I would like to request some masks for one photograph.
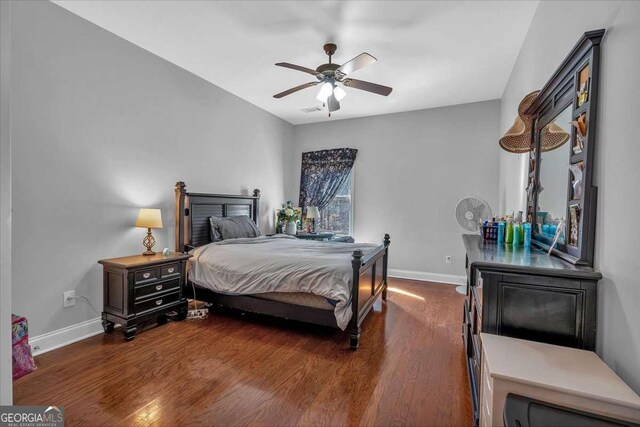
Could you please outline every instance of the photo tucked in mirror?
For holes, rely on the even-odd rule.
[[[542,129],[538,136],[541,148],[539,169],[538,204],[536,223],[536,232],[545,237],[553,239],[561,224],[565,224],[558,240],[558,244],[566,244],[566,225],[569,173],[569,166],[571,151],[571,146],[569,142],[571,131],[571,119],[572,109],[571,105],[564,110],[552,121]]]

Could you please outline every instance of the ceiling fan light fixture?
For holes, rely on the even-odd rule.
[[[322,85],[322,86],[316,98],[323,103],[327,101],[327,99],[332,93],[333,87],[331,83],[327,82]]]
[[[329,113],[336,111],[340,109],[340,104],[333,93],[327,98],[327,106]]]
[[[346,92],[341,88],[337,86],[333,89],[333,93],[337,100],[337,101],[341,101],[346,95]]]

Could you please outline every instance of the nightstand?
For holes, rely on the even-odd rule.
[[[181,290],[185,281],[187,260],[193,255],[180,253],[172,253],[166,256],[160,253],[152,256],[139,255],[101,260],[99,262],[103,267],[103,296],[104,306],[102,316],[102,322],[105,332],[112,332],[116,323],[123,325],[123,333],[126,340],[132,340],[135,336],[138,324],[151,320],[157,320],[159,324],[166,322],[166,313],[173,311],[177,312],[179,321],[185,319],[187,314],[187,301]]]
[[[317,241],[327,240],[331,239],[335,234],[336,233],[330,232],[319,232],[315,233],[300,232],[294,236],[300,239],[311,240],[319,240]]]

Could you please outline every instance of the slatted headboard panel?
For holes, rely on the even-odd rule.
[[[189,198],[190,203],[189,214],[189,221],[191,241],[190,244],[197,247],[211,242],[210,235],[210,230],[209,217],[214,216],[224,216],[224,204],[214,204],[206,203],[206,200],[201,202],[195,201],[191,198]]]
[[[249,216],[258,226],[260,191],[256,189],[253,196],[245,195],[225,195],[198,193],[187,193],[185,182],[178,182],[175,189],[176,195],[176,252],[181,252],[210,243],[210,228],[209,217],[214,216],[230,217],[235,216]]]

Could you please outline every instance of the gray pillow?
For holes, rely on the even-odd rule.
[[[210,226],[210,238],[212,242],[217,242],[223,240],[220,231],[219,226],[220,222],[224,221],[227,218],[215,216],[213,216],[209,218]]]
[[[236,216],[232,217],[210,217],[211,229],[211,235],[212,241],[216,241],[237,238],[252,238],[262,235],[262,232],[248,216]]]

